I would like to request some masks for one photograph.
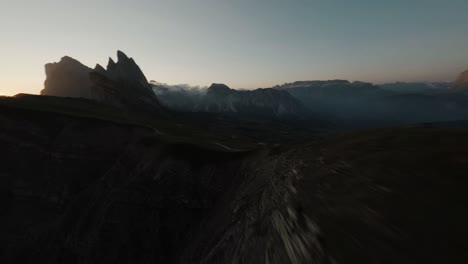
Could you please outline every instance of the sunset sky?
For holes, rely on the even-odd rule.
[[[0,94],[39,93],[43,87],[45,63],[59,61],[62,56],[68,55],[91,67],[98,63],[106,65],[109,56],[116,57],[116,51],[121,50],[136,60],[149,80],[173,84],[209,85],[214,82],[222,82],[234,88],[258,88],[299,80],[330,79],[335,78],[376,82],[407,81],[442,81],[454,79],[458,73],[468,68],[468,1],[464,0],[384,0],[339,1],[335,0],[144,0],[137,1],[109,0],[42,0],[0,0]]]

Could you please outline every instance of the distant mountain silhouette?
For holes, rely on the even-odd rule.
[[[286,92],[272,89],[240,90],[231,89],[226,84],[220,84],[214,83],[205,91],[196,91],[165,88],[163,85],[152,85],[162,102],[168,107],[179,111],[192,112],[229,113],[239,115],[264,116],[275,117],[294,116],[303,113],[304,109],[299,101]]]
[[[46,64],[46,75],[45,88],[41,91],[41,95],[48,95],[66,97],[80,97],[95,100],[118,107],[131,110],[144,111],[152,113],[161,111],[162,109],[157,98],[142,71],[132,58],[130,58],[119,50],[117,53],[118,61],[114,62],[110,57],[106,70],[98,63],[94,70],[69,57],[63,57],[59,63]]]
[[[150,113],[159,113],[163,111],[163,106],[179,112],[203,112],[228,114],[237,116],[284,117],[311,115],[330,119],[345,120],[356,124],[362,122],[373,125],[380,124],[396,124],[433,121],[450,121],[468,118],[468,107],[465,103],[468,98],[468,71],[463,72],[453,84],[445,83],[405,83],[401,82],[378,85],[364,82],[341,80],[311,81],[297,81],[264,89],[248,90],[234,90],[223,84],[214,83],[208,88],[197,88],[193,89],[189,86],[171,86],[156,82],[149,83],[142,71],[133,59],[118,50],[116,63],[110,58],[106,69],[99,65],[92,69],[69,57],[64,57],[57,63],[50,63],[45,66],[47,78],[41,94],[65,97],[80,97],[94,100],[131,111]]]
[[[299,81],[276,86],[269,88],[250,91],[234,90],[223,84],[214,84],[207,89],[177,89],[157,83],[153,83],[153,88],[161,101],[166,107],[182,112],[195,112],[228,113],[240,116],[252,115],[277,116],[305,115],[348,123],[353,126],[375,126],[404,124],[434,121],[451,121],[468,118],[468,107],[465,102],[468,101],[468,94],[462,90],[447,89],[450,83],[395,83],[379,85],[364,82],[341,80],[328,80],[324,81]]]
[[[209,112],[226,112],[252,114],[259,114],[279,116],[288,115],[294,115],[298,114],[302,111],[302,107],[299,101],[293,97],[288,93],[284,91],[279,91],[269,88],[270,89],[243,90],[234,90],[223,84],[212,84],[208,89],[200,104],[195,107],[198,111],[203,110]]]
[[[346,80],[329,80],[325,81],[299,81],[285,84],[273,87],[274,89],[288,92],[293,96],[302,102],[303,105],[313,112],[333,115],[348,118],[374,118],[375,113],[369,110],[369,106],[374,103],[376,99],[388,95],[389,93],[370,83],[360,82],[350,82]]]
[[[437,92],[441,89],[447,89],[451,84],[447,82],[396,82],[394,83],[388,83],[377,85],[384,90],[402,94],[415,93]]]
[[[379,86],[363,82],[351,82],[344,80],[329,80],[327,81],[300,81],[273,87],[274,89],[285,90],[299,100],[312,112],[320,114],[329,118],[335,118],[356,124],[377,125],[403,124],[434,121],[452,121],[468,118],[468,107],[466,103],[468,99],[468,93],[461,90],[448,89],[449,83],[398,83],[379,85]],[[462,74],[455,83],[462,89],[466,75]]]

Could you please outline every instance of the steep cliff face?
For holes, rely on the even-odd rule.
[[[65,56],[57,63],[50,63],[45,65],[46,81],[45,79],[44,88],[41,92],[42,95],[49,95],[65,97],[78,97],[92,99],[96,99],[97,94],[93,90],[91,81],[89,75],[92,69],[82,64],[78,61],[72,58]]]
[[[97,64],[94,70],[87,67],[72,58],[64,57],[60,62],[46,65],[46,72],[47,78],[45,82],[45,87],[41,92],[42,95],[49,95],[67,97],[80,97],[99,101],[131,111],[140,111],[152,114],[159,113],[163,111],[157,98],[142,71],[132,58],[127,57],[122,51],[117,52],[118,61],[116,63],[110,58],[106,69]]]
[[[117,81],[125,82],[127,85],[136,87],[138,87],[134,89],[142,89],[142,92],[146,92],[149,90],[151,91],[148,81],[138,65],[135,63],[134,59],[129,57],[121,51],[117,51],[117,56],[118,60],[116,63],[110,58],[107,66],[106,75],[111,79]]]

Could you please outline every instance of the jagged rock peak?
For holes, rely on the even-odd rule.
[[[152,113],[160,112],[161,110],[158,100],[144,74],[134,60],[130,58],[121,51],[117,51],[118,62],[109,57],[107,69],[98,64],[92,69],[82,64],[78,61],[68,56],[63,57],[58,63],[50,63],[45,65],[46,75],[46,80],[41,94],[46,95],[69,97],[76,97],[87,98],[134,111],[141,111]]]
[[[100,64],[96,64],[95,69],[94,67],[94,71],[102,74],[105,74],[106,71],[104,67],[103,68]]]
[[[132,58],[130,58],[121,51],[119,50],[117,53],[118,60],[115,63],[111,58],[107,67],[106,76],[115,81],[123,81],[127,82],[128,86],[135,86],[145,87],[146,90],[152,90],[144,74],[140,68]]]
[[[109,58],[107,68],[108,69],[109,69],[115,66],[116,63],[114,61],[110,56]]]
[[[118,63],[119,62],[130,60],[128,56],[123,52],[119,50],[117,52]]]

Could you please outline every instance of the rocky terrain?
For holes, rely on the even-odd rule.
[[[41,94],[47,95],[85,98],[98,101],[121,109],[127,112],[139,112],[146,115],[163,115],[172,110],[181,113],[191,113],[196,112],[222,114],[253,119],[305,119],[328,120],[348,128],[373,127],[429,122],[441,122],[468,119],[468,106],[464,103],[468,98],[464,88],[466,74],[462,73],[450,87],[448,83],[398,83],[378,85],[362,82],[350,82],[345,80],[311,81],[299,81],[269,88],[252,90],[234,90],[223,84],[213,84],[208,88],[197,88],[169,86],[155,82],[149,83],[139,67],[132,58],[127,57],[122,51],[117,52],[118,61],[115,62],[110,58],[106,69],[97,64],[94,70],[69,57],[63,57],[59,63],[47,64],[45,87]]]
[[[189,112],[171,112],[169,102],[180,97],[149,83],[134,61],[119,51],[117,63],[111,59],[106,69],[98,65],[91,69],[68,57],[46,67],[47,78],[42,96],[20,94],[13,97],[0,97],[0,157],[3,162],[0,171],[0,263],[198,263],[209,264],[234,263],[304,264],[367,263],[466,263],[468,259],[467,234],[468,179],[465,175],[468,168],[468,122],[463,107],[468,100],[462,92],[449,90],[435,93],[396,94],[367,83],[337,80],[297,82],[268,89],[237,91],[222,84],[215,84],[179,106],[194,104]],[[388,114],[387,119],[405,116],[399,121],[430,120],[421,124],[348,131],[333,119],[323,119],[319,112],[302,119],[275,118],[304,112],[303,106],[330,111],[362,111],[361,115],[371,120],[372,115]],[[378,101],[360,106],[364,99]],[[385,112],[376,106],[394,107]],[[352,112],[346,117],[356,117],[357,112]],[[447,121],[447,113],[456,121]]]
[[[212,84],[209,88],[199,104],[195,106],[195,111],[218,112],[226,112],[237,113],[246,115],[249,114],[281,116],[291,116],[300,114],[303,111],[302,106],[299,101],[298,101],[288,93],[271,89],[261,89],[240,91],[232,89],[223,84]]]
[[[167,88],[161,85],[153,85],[156,93],[164,105],[171,109],[182,112],[228,113],[241,116],[254,115],[266,117],[290,117],[299,116],[305,113],[303,107],[299,101],[286,92],[272,89],[240,90],[232,89],[223,84],[217,84],[215,83],[205,90],[175,89]]]
[[[39,97],[33,104],[24,102],[26,97],[0,99],[1,134],[0,140],[2,164],[0,197],[2,208],[0,246],[0,262],[5,263],[439,263],[464,263],[468,258],[464,239],[468,233],[466,225],[468,198],[463,190],[468,182],[464,174],[468,167],[467,130],[423,127],[390,128],[329,137],[322,140],[253,147],[243,151],[214,148],[210,145],[188,143],[175,138],[166,138],[162,133],[173,133],[159,121],[150,126],[113,120],[107,112],[96,106],[94,114],[79,115],[68,110],[72,99],[54,99],[65,103],[42,101],[49,107],[43,107]],[[230,144],[228,140],[219,144]]]
[[[198,112],[231,114],[242,118],[246,116],[252,117],[256,115],[263,116],[323,120],[327,120],[349,128],[381,127],[391,125],[399,125],[417,123],[454,121],[468,118],[468,108],[465,103],[468,99],[468,95],[464,89],[448,89],[449,83],[397,83],[378,85],[362,82],[350,82],[346,80],[331,80],[327,81],[300,81],[281,85],[266,89],[258,89],[250,91],[234,90],[222,84],[215,84],[207,89],[176,89],[159,85],[152,85],[163,106],[178,112]]]
[[[127,57],[122,51],[117,52],[118,61],[114,62],[110,57],[106,70],[98,64],[92,69],[69,57],[63,57],[59,63],[46,64],[46,79],[44,87],[40,94],[44,95],[67,97],[77,97],[95,100],[124,109],[124,110],[137,111],[154,114],[160,114],[163,110],[159,102],[145,76],[139,67],[132,58]]]

